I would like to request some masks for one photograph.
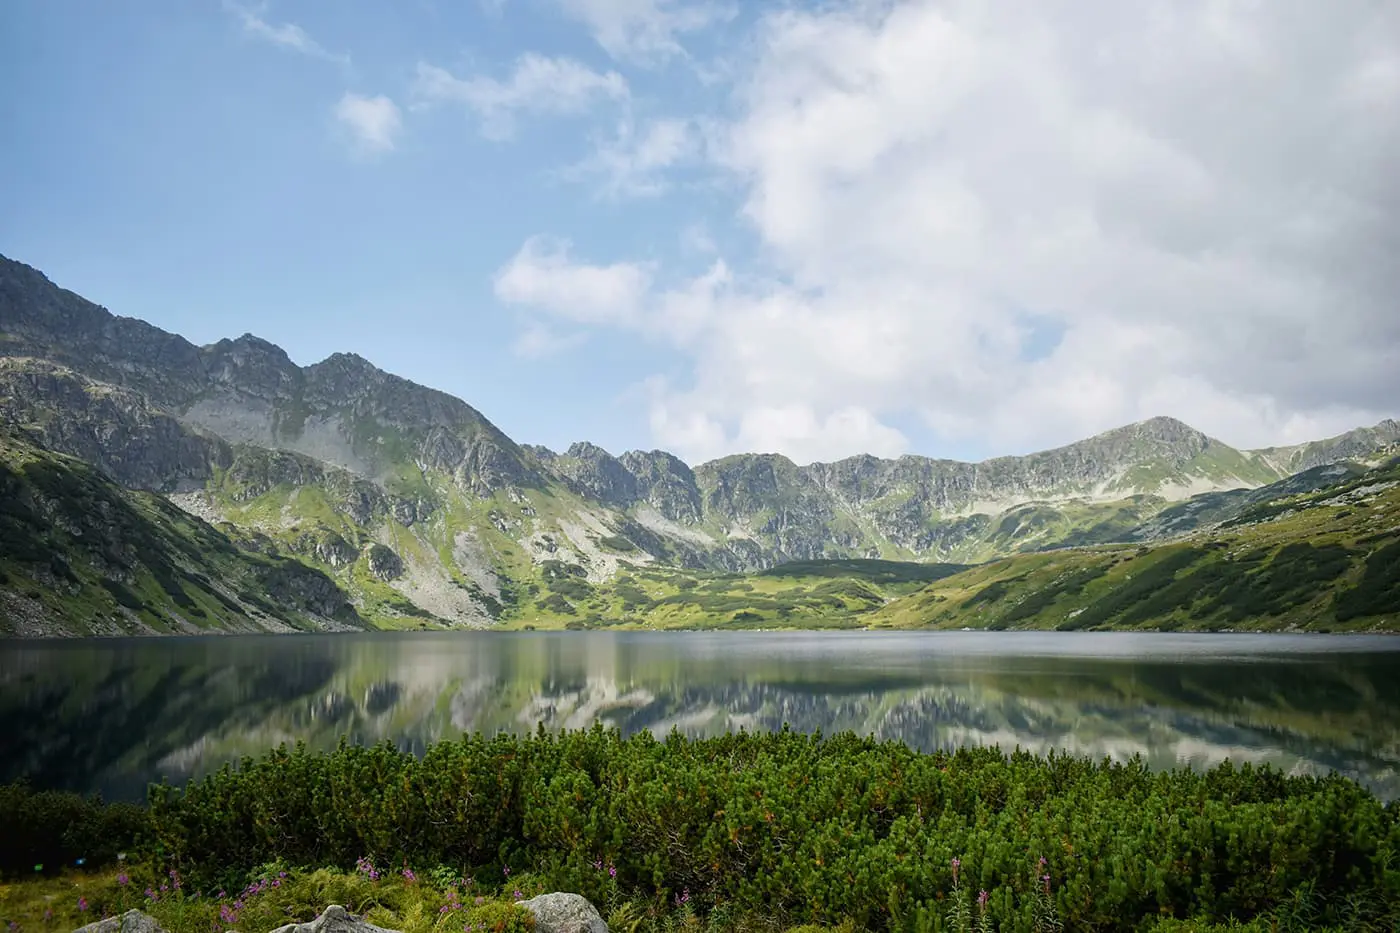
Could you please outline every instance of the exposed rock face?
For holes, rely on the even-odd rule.
[[[217,522],[238,545],[280,562],[291,551],[331,576],[303,577],[288,569],[273,581],[282,599],[326,619],[348,618],[336,578],[371,612],[364,580],[347,570],[363,556],[376,579],[396,582],[392,613],[419,611],[440,621],[496,617],[539,596],[544,562],[565,551],[584,564],[594,585],[617,571],[619,561],[729,570],[755,570],[793,559],[876,557],[970,562],[1030,549],[1130,538],[1187,526],[1195,513],[1153,526],[1143,519],[1198,492],[1255,488],[1307,467],[1365,454],[1400,438],[1400,424],[1392,421],[1313,444],[1257,452],[1237,451],[1171,418],[1155,418],[1049,451],[972,463],[908,456],[887,460],[865,455],[801,466],[774,454],[736,454],[692,468],[665,451],[629,451],[618,456],[584,441],[559,454],[542,447],[520,447],[465,402],[379,370],[363,357],[342,352],[301,368],[280,347],[250,334],[200,347],[137,320],[119,317],[53,284],[30,267],[0,257],[0,427],[95,465],[123,486],[171,494],[202,518]],[[1083,516],[1105,502],[1114,515]]]
[[[79,928],[73,933],[167,933],[156,919],[135,909],[131,909],[119,916],[104,919]]]
[[[301,533],[293,543],[293,550],[334,568],[346,567],[359,557],[359,550],[338,533],[332,530],[323,528]]]
[[[1260,452],[1289,473],[1300,472],[1349,458],[1364,457],[1375,451],[1400,442],[1400,421],[1387,419],[1372,427],[1356,429],[1334,437],[1290,447],[1266,449]]]
[[[51,449],[79,457],[95,465],[127,487],[169,492],[202,486],[217,466],[227,465],[231,456],[229,446],[218,438],[191,429],[169,415],[152,408],[140,393],[118,386],[96,382],[65,367],[44,360],[0,357],[0,419]]]
[[[366,557],[368,568],[371,574],[383,582],[390,582],[403,576],[404,570],[404,564],[398,554],[388,547],[381,544],[374,544],[368,550]]]
[[[630,505],[637,500],[637,480],[619,460],[598,446],[585,442],[572,444],[564,455],[555,459],[551,466],[552,471],[562,477],[573,490],[581,495],[614,506]]]
[[[277,928],[271,933],[398,933],[369,923],[349,913],[342,905],[330,905],[314,920],[309,922],[289,924]]]
[[[702,501],[695,474],[683,461],[668,452],[655,450],[650,452],[630,451],[620,455],[619,461],[635,478],[638,499],[647,503],[669,520],[684,523],[698,523],[702,514]]]
[[[536,920],[536,933],[607,933],[608,929],[606,923],[595,907],[585,898],[578,894],[557,892],[544,894],[518,903],[533,914]]]
[[[279,347],[251,335],[201,348],[141,321],[118,317],[55,284],[27,265],[0,258],[0,356],[34,357],[65,365],[87,377],[138,392],[150,406],[229,441],[293,450],[375,479],[403,458],[454,476],[463,488],[479,494],[508,483],[525,484],[533,478],[520,448],[465,402],[383,372],[354,354],[336,354],[313,366],[298,368]]]

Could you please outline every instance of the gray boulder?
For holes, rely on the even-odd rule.
[[[533,913],[536,920],[536,933],[609,933],[606,923],[596,908],[586,898],[574,893],[557,892],[544,894],[518,903]]]
[[[351,914],[341,905],[330,905],[313,921],[297,924],[288,924],[276,929],[271,933],[398,933],[398,931],[390,931],[366,922],[362,919]]]
[[[156,919],[135,909],[131,909],[120,916],[107,918],[79,928],[75,933],[166,933]]]

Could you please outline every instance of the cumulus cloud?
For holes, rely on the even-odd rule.
[[[601,47],[615,58],[637,64],[654,64],[685,53],[677,37],[686,33],[700,30],[716,22],[732,18],[737,10],[732,4],[712,2],[685,2],[681,0],[557,0],[565,14],[584,24]]]
[[[609,321],[673,343],[693,361],[689,381],[651,383],[654,439],[693,459],[741,449],[779,450],[801,457],[901,451],[906,438],[892,426],[915,418],[949,442],[1000,452],[1036,449],[1155,414],[1173,414],[1233,444],[1258,445],[1304,440],[1396,414],[1400,388],[1400,184],[1400,8],[1385,4],[1190,0],[1169,4],[1026,0],[990,5],[855,0],[810,11],[787,10],[765,17],[753,39],[752,63],[735,88],[735,110],[706,151],[742,190],[741,216],[761,245],[763,275],[719,263],[690,282],[669,278],[632,299],[640,310]],[[568,281],[568,260],[542,271]]]
[[[224,9],[235,17],[241,24],[245,33],[273,45],[309,56],[346,64],[350,61],[347,55],[331,53],[309,36],[303,28],[293,23],[273,23],[265,19],[266,4],[260,4],[256,7],[246,7],[232,0],[224,0]]]
[[[399,107],[389,98],[383,95],[368,97],[346,92],[334,109],[335,118],[350,132],[357,147],[370,154],[376,154],[392,150],[395,145],[395,138],[402,129],[402,121]]]
[[[650,285],[650,272],[645,266],[635,263],[620,263],[604,266],[575,262],[570,255],[570,242],[537,236],[527,241],[517,253],[495,276],[494,289],[498,300],[547,312],[557,318],[581,324],[602,324],[628,326],[636,323],[643,298]]]
[[[528,52],[517,59],[509,76],[502,80],[483,75],[460,79],[441,67],[419,62],[413,93],[418,108],[448,101],[460,103],[476,113],[481,122],[481,132],[488,138],[502,141],[515,133],[517,115],[524,114],[565,115],[585,112],[601,100],[626,98],[629,90],[625,79],[615,71],[598,72],[575,60],[565,57],[553,58]]]
[[[561,173],[567,178],[576,180],[597,179],[601,194],[609,198],[654,196],[664,192],[669,186],[668,172],[679,165],[696,159],[702,152],[702,140],[698,130],[688,119],[665,118],[649,121],[640,131],[630,117],[619,122],[614,135],[599,142],[590,157]]]

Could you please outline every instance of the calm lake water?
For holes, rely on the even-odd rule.
[[[178,784],[244,756],[304,738],[313,748],[331,748],[342,734],[364,744],[388,739],[411,751],[465,733],[577,728],[600,722],[629,734],[644,730],[706,735],[741,729],[853,730],[928,750],[967,744],[1066,751],[1121,760],[1141,753],[1153,767],[1209,766],[1227,759],[1271,764],[1294,774],[1339,770],[1388,799],[1400,798],[1400,638],[1066,633],[417,633],[0,643],[0,783],[26,776],[40,786],[103,792],[110,799],[141,799],[146,783],[164,776]]]

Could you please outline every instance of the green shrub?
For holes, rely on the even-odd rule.
[[[91,865],[113,862],[118,853],[134,851],[149,823],[149,812],[144,808],[128,804],[104,804],[99,797],[85,798],[73,793],[33,790],[25,784],[0,785],[0,875],[12,877],[33,874],[39,865],[49,874],[80,859]]]
[[[287,917],[333,902],[410,917],[409,887],[365,888],[366,865],[444,867],[429,876],[486,890],[571,890],[612,911],[622,899],[651,905],[646,914],[688,927],[699,916],[768,917],[780,927],[803,924],[913,933],[975,923],[1007,931],[1136,929],[1151,921],[1190,918],[1182,930],[1267,918],[1281,923],[1385,927],[1400,915],[1400,813],[1346,778],[1290,777],[1272,769],[1223,765],[1206,772],[1151,772],[1141,760],[1118,763],[982,749],[929,754],[847,733],[824,738],[785,732],[688,740],[675,734],[660,742],[645,731],[629,739],[598,729],[557,735],[473,737],[431,745],[420,760],[387,744],[366,748],[345,744],[329,754],[282,748],[177,789],[155,786],[148,812],[9,787],[0,792],[0,838],[88,846],[88,856],[137,839],[143,856],[206,890],[235,886],[277,864],[340,869],[312,875],[266,899]],[[523,933],[504,904],[477,919],[493,930]],[[23,865],[32,851],[4,846],[9,865]],[[955,857],[961,861],[960,886],[953,886]],[[141,815],[138,826],[111,814]]]

